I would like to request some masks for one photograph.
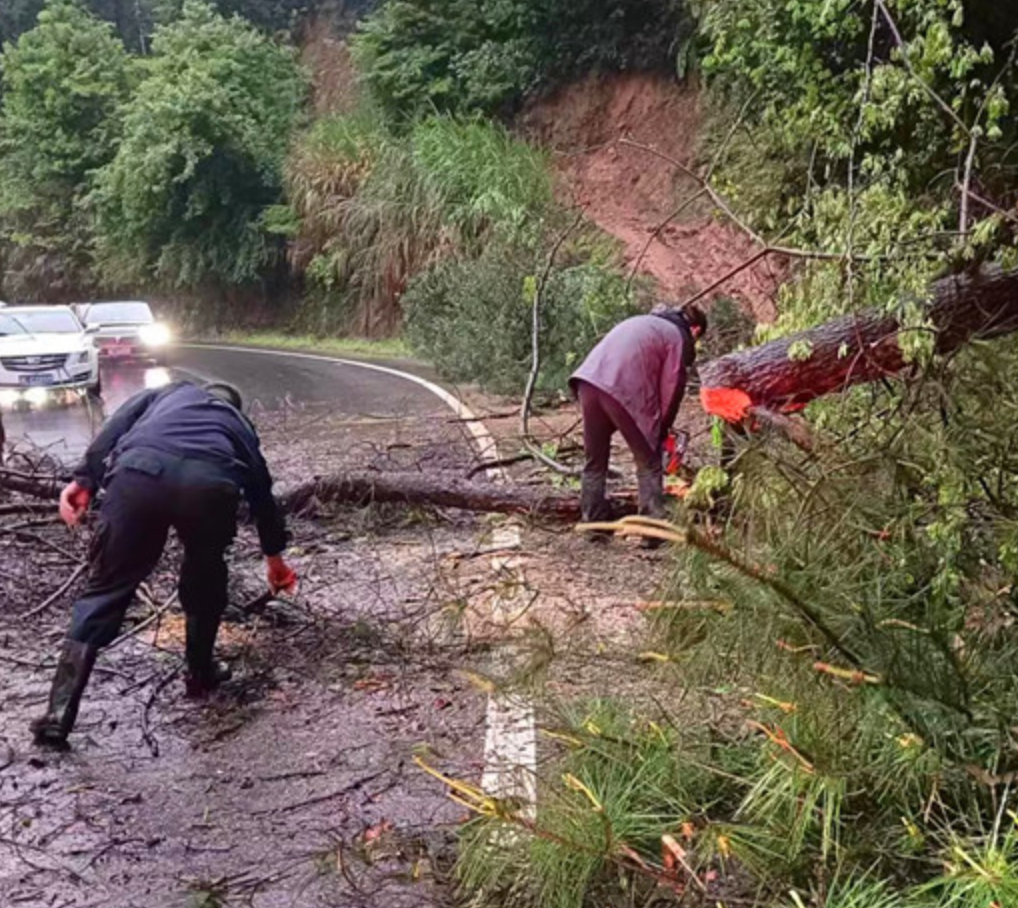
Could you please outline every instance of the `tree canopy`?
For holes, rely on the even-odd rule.
[[[0,224],[5,239],[15,251],[7,267],[19,274],[23,285],[44,279],[52,288],[66,287],[84,278],[88,235],[81,208],[94,172],[109,162],[116,151],[120,127],[120,107],[130,93],[131,73],[127,53],[112,27],[93,18],[74,0],[54,0],[39,14],[39,25],[6,48],[2,58],[3,103],[0,112]]]
[[[100,264],[113,279],[143,281],[148,278],[191,287],[209,280],[240,282],[256,278],[272,249],[259,223],[266,208],[278,201],[283,161],[302,98],[302,81],[291,49],[278,45],[239,18],[226,19],[198,0],[187,0],[179,19],[157,30],[140,85],[123,109],[123,138],[114,159],[98,173],[92,201],[97,214],[97,245]]]

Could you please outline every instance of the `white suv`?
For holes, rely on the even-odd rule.
[[[0,310],[0,406],[14,406],[20,404],[41,405],[67,391],[83,390],[97,396],[101,390],[98,353],[92,332],[87,331],[72,310],[66,306],[7,306]]]

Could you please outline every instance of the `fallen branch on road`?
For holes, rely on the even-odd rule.
[[[77,580],[84,574],[88,567],[88,565],[84,563],[78,565],[65,582],[51,595],[43,602],[29,611],[18,617],[22,620],[26,620],[34,617],[43,612],[68,592]]]
[[[286,492],[278,499],[288,513],[303,514],[313,512],[317,504],[338,503],[361,505],[376,502],[409,505],[426,505],[484,512],[527,515],[566,522],[578,520],[580,513],[579,497],[575,493],[550,491],[547,487],[512,486],[470,482],[459,474],[441,473],[364,473],[358,474],[335,474],[308,482]]]
[[[45,476],[4,469],[0,469],[0,488],[5,490],[48,500],[59,500],[60,494],[68,478],[52,475]]]

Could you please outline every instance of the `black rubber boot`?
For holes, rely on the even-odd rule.
[[[657,519],[664,519],[668,516],[664,501],[663,478],[663,471],[659,470],[639,470],[637,475],[638,481],[638,488],[639,510],[640,515]]]
[[[31,722],[30,727],[35,743],[40,746],[61,750],[68,750],[67,739],[75,724],[82,697],[96,660],[98,648],[92,645],[72,640],[66,640],[60,655],[50,693],[48,708],[45,715]]]
[[[583,523],[609,522],[613,516],[612,508],[605,495],[607,473],[593,473],[585,471],[581,478],[581,515]],[[613,536],[610,532],[598,530],[587,534],[588,539],[595,542],[603,542]]]
[[[605,495],[607,477],[607,473],[591,473],[586,471],[582,474],[581,483],[581,511],[583,522],[598,522],[612,520],[612,508]]]
[[[218,617],[213,618],[207,615],[188,615],[186,619],[186,640],[185,649],[187,668],[185,679],[186,696],[192,699],[205,699],[224,682],[230,680],[232,673],[228,665],[213,660],[214,647],[220,621]]]
[[[639,511],[640,515],[656,519],[666,519],[668,515],[665,507],[663,485],[663,472],[659,470],[638,470],[638,491]],[[662,540],[647,537],[643,537],[640,542],[643,549],[659,549],[663,544]]]

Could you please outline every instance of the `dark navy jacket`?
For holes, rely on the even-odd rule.
[[[161,389],[142,392],[131,398],[109,419],[75,471],[74,478],[79,485],[93,492],[98,490],[115,469],[118,459],[127,452],[142,449],[209,466],[210,478],[227,479],[243,491],[257,525],[263,554],[270,555],[280,554],[287,545],[285,521],[272,494],[272,480],[260,449],[260,443],[254,427],[238,410],[190,382],[178,382]]]

